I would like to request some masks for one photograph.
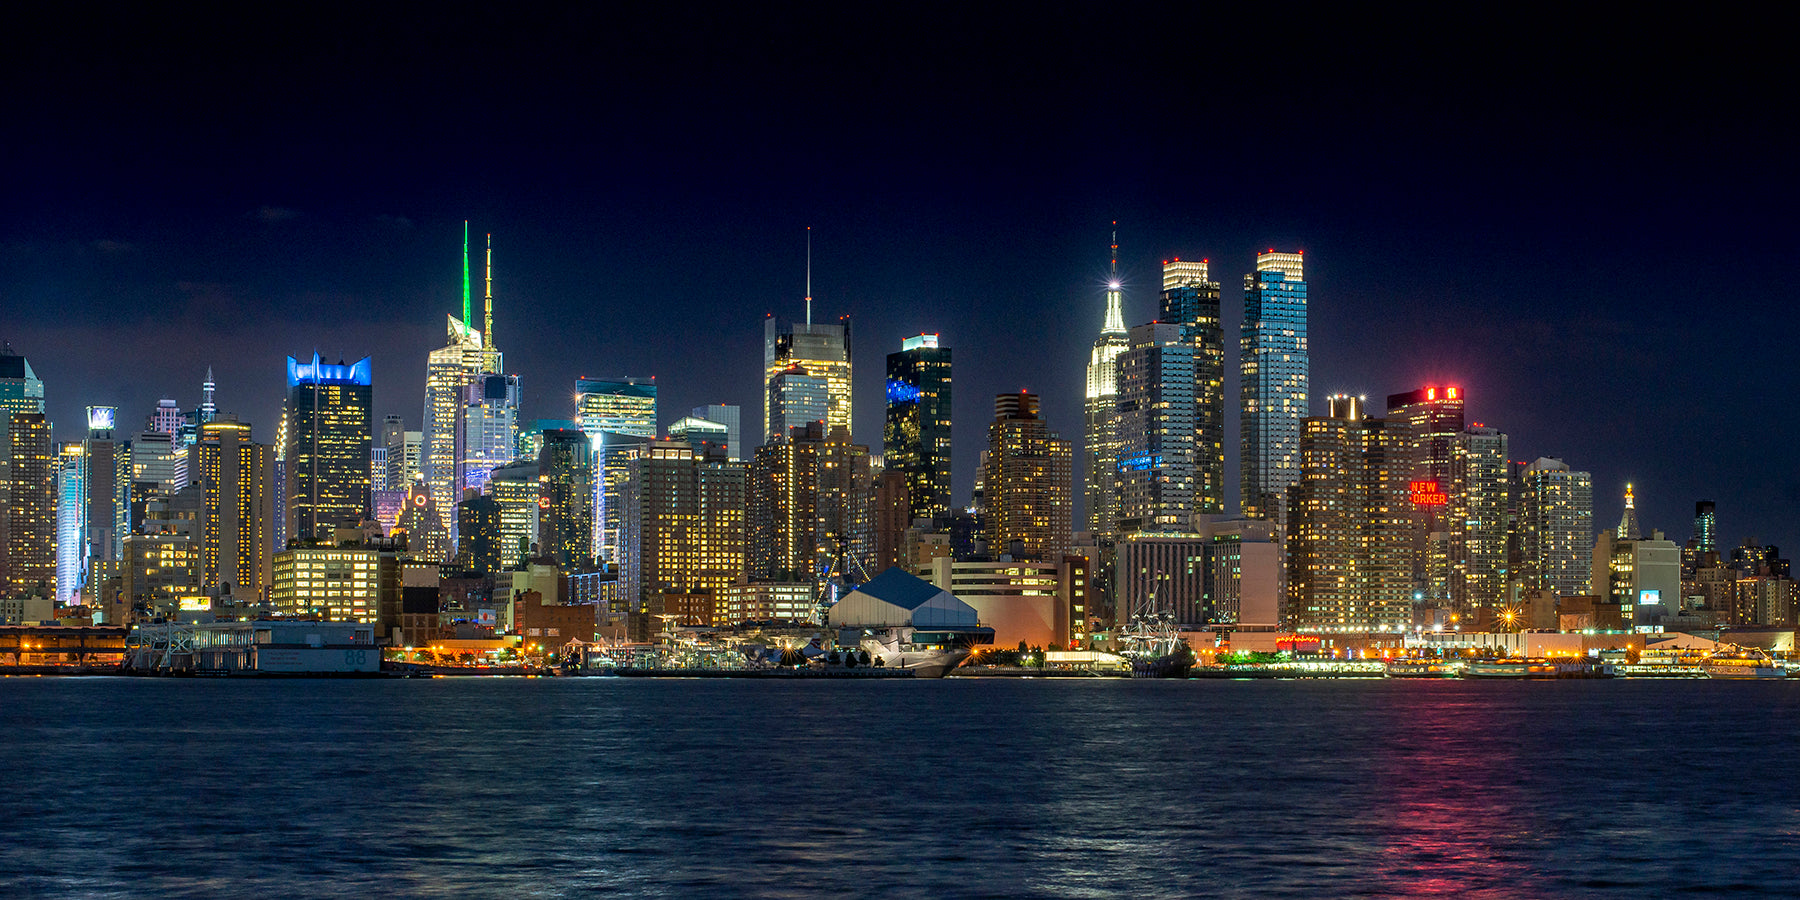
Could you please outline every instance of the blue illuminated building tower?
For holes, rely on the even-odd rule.
[[[1301,419],[1308,414],[1309,352],[1307,333],[1307,291],[1301,254],[1270,251],[1257,255],[1257,272],[1245,276],[1245,304],[1240,336],[1241,406],[1241,506],[1244,517],[1270,519],[1285,526],[1284,495],[1300,474],[1299,445]]]
[[[288,394],[285,408],[286,432],[284,437],[286,522],[289,539],[331,541],[335,528],[355,525],[372,519],[370,457],[372,443],[371,360],[366,357],[353,364],[324,364],[316,352],[310,364],[287,357]]]
[[[905,473],[909,506],[913,518],[947,516],[951,506],[951,413],[952,409],[951,348],[939,346],[938,334],[925,334],[905,339],[902,350],[887,356],[887,403],[884,442],[885,470]]]
[[[1117,534],[1188,531],[1194,511],[1196,442],[1195,411],[1195,351],[1180,324],[1152,323],[1130,329],[1128,349],[1118,357],[1115,429],[1118,456],[1116,473]]]

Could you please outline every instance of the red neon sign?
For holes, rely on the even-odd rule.
[[[1417,506],[1442,506],[1447,504],[1447,497],[1436,480],[1410,481],[1410,494],[1411,502]]]

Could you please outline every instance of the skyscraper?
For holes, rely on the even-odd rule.
[[[490,481],[491,494],[500,507],[500,524],[502,569],[519,565],[538,541],[540,488],[538,462],[520,460],[496,469]]]
[[[1454,548],[1460,542],[1464,524],[1457,518],[1466,500],[1463,468],[1456,453],[1465,427],[1465,394],[1456,386],[1431,386],[1388,396],[1386,419],[1407,425],[1412,436],[1402,476],[1415,494],[1445,498],[1445,503],[1410,503],[1412,526],[1410,552],[1415,592],[1431,605],[1464,606],[1466,599],[1458,591],[1461,562]]]
[[[1145,532],[1190,530],[1190,517],[1198,510],[1195,501],[1196,412],[1194,347],[1184,337],[1182,325],[1152,322],[1129,330],[1129,348],[1117,358],[1116,409],[1115,419],[1117,532],[1122,535]]]
[[[4,507],[0,509],[0,533],[5,540],[0,563],[4,569],[0,589],[6,597],[55,596],[57,568],[56,459],[51,438],[51,425],[43,413],[12,412],[6,436],[9,462],[4,487]]]
[[[790,433],[755,450],[750,466],[747,493],[747,563],[750,576],[767,580],[821,584],[837,573],[850,583],[860,582],[873,552],[873,524],[869,514],[872,493],[867,446],[852,443],[848,430],[837,426],[827,432],[823,421],[793,428]]]
[[[1092,348],[1086,374],[1085,422],[1083,474],[1086,531],[1109,535],[1116,532],[1118,515],[1116,488],[1117,476],[1116,417],[1117,371],[1116,360],[1128,348],[1128,335],[1122,312],[1122,283],[1118,274],[1118,245],[1115,221],[1111,249],[1111,272],[1105,293],[1106,308],[1102,328]]]
[[[1308,414],[1309,352],[1307,333],[1307,291],[1301,253],[1278,253],[1272,249],[1257,256],[1257,272],[1245,276],[1245,301],[1240,340],[1241,408],[1241,507],[1245,518],[1268,518],[1285,525],[1282,506],[1286,488],[1298,479],[1300,420]]]
[[[607,378],[584,378],[576,381],[576,419],[582,431],[591,436],[604,432],[609,432],[653,438],[657,435],[657,388],[654,378],[625,377]]]
[[[695,407],[691,412],[692,416],[725,425],[727,429],[727,447],[731,460],[741,462],[747,461],[749,457],[749,448],[743,444],[743,433],[741,425],[741,409],[738,405],[718,404],[710,404],[705,406]]]
[[[923,334],[903,340],[902,350],[887,356],[886,398],[887,402],[884,436],[884,463],[886,471],[906,474],[909,507],[915,517],[939,517],[947,515],[952,505],[952,409],[951,348],[939,346],[938,334]]]
[[[1523,590],[1553,590],[1557,596],[1577,596],[1591,594],[1591,550],[1594,544],[1591,473],[1573,471],[1560,459],[1539,458],[1524,469],[1520,516]]]
[[[367,356],[353,364],[324,364],[316,352],[309,364],[290,356],[286,358],[288,393],[285,409],[284,488],[288,537],[305,541],[329,541],[338,527],[352,527],[372,519],[371,492],[372,362]]]
[[[199,440],[192,449],[198,470],[197,483],[183,490],[203,492],[199,506],[202,580],[204,588],[220,588],[230,584],[233,596],[253,599],[269,586],[275,512],[273,508],[273,451],[270,446],[253,442],[250,426],[229,415],[215,415],[213,420],[200,426]]]
[[[829,384],[825,378],[812,375],[808,369],[797,363],[777,373],[769,380],[767,388],[766,411],[771,431],[764,443],[770,443],[797,428],[805,428],[809,423],[828,421],[830,414]]]
[[[730,461],[722,447],[698,453],[686,442],[655,440],[625,463],[629,471],[621,484],[620,579],[634,634],[647,634],[650,617],[662,612],[660,600],[664,593],[709,595],[715,602],[745,571],[746,465]]]
[[[538,458],[539,476],[539,553],[552,558],[564,574],[581,570],[593,557],[595,479],[593,447],[587,434],[576,430],[552,429],[543,432],[543,444]]]
[[[462,488],[485,491],[493,469],[513,461],[516,450],[517,417],[521,399],[520,377],[489,372],[479,375],[466,387],[461,452],[463,463]]]
[[[827,398],[826,432],[835,427],[852,428],[850,321],[848,316],[841,317],[838,324],[814,324],[810,280],[810,231],[808,227],[807,273],[804,322],[781,324],[772,315],[765,320],[764,334],[764,443],[785,434],[772,415],[773,383],[777,375],[797,364],[809,374],[825,382]],[[802,423],[789,420],[788,427],[796,427]]]
[[[1410,623],[1414,594],[1409,553],[1410,525],[1407,473],[1410,469],[1411,430],[1404,422],[1367,418],[1359,398],[1340,395],[1329,398],[1330,415],[1303,419],[1299,450],[1301,478],[1289,487],[1287,502],[1289,521],[1287,607],[1282,617],[1294,628],[1312,631],[1400,630]]]
[[[1451,599],[1460,609],[1477,614],[1477,621],[1490,622],[1480,611],[1496,611],[1507,602],[1506,584],[1509,578],[1507,512],[1509,488],[1508,436],[1494,428],[1476,425],[1464,430],[1457,438],[1453,457],[1461,489],[1451,498],[1452,568]]]
[[[1223,394],[1224,355],[1220,284],[1209,279],[1207,260],[1183,261],[1178,258],[1164,263],[1160,321],[1180,325],[1183,339],[1193,350],[1194,407],[1193,512],[1212,514],[1225,512],[1224,426],[1225,410]]]
[[[56,468],[56,591],[55,600],[60,604],[79,604],[79,594],[85,582],[86,562],[86,548],[81,538],[86,511],[82,504],[85,488],[85,460],[82,442],[64,442],[58,450]],[[6,515],[0,510],[0,518]]]
[[[984,481],[988,542],[995,553],[1011,552],[1016,541],[1026,558],[1059,562],[1070,550],[1072,539],[1072,444],[1051,430],[1039,414],[1039,397],[1023,391],[1016,394],[996,395],[993,420],[989,428],[989,442]]]
[[[1716,504],[1710,500],[1696,501],[1693,531],[1697,550],[1701,553],[1718,551],[1716,529]]]
[[[122,558],[124,537],[129,533],[132,475],[130,443],[115,438],[116,407],[86,407],[87,427],[84,445],[85,471],[83,504],[86,510],[83,532],[91,572],[95,561],[118,563]]]
[[[504,432],[517,428],[518,378],[503,375],[503,355],[491,338],[493,321],[492,241],[488,236],[484,325],[488,338],[472,327],[470,268],[468,246],[468,225],[465,221],[462,263],[462,317],[448,316],[446,346],[430,353],[428,360],[420,471],[446,532],[454,538],[454,510],[473,467],[478,484],[485,484],[487,471],[511,458],[511,454],[492,449],[503,438],[516,443],[516,435]],[[476,456],[470,460],[470,407],[478,420],[474,428]],[[482,381],[483,376],[503,376],[497,385]]]
[[[0,344],[0,588],[10,597],[19,585],[30,585],[42,578],[48,587],[54,579],[54,533],[49,548],[41,547],[31,511],[36,506],[39,489],[34,471],[39,439],[48,440],[50,426],[44,416],[44,386],[25,357],[14,352],[10,344]],[[48,574],[43,574],[44,563],[39,554],[48,548],[52,555]],[[18,461],[20,470],[13,470],[15,447],[22,455]],[[12,436],[15,428],[22,430],[17,442]],[[54,508],[54,496],[45,512]],[[12,493],[15,489],[22,492],[16,499]]]

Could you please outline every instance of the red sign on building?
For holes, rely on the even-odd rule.
[[[1438,482],[1434,480],[1410,481],[1410,492],[1411,502],[1417,506],[1441,506],[1447,504],[1447,496],[1442,490]]]

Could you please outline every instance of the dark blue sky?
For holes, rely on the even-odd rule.
[[[425,356],[458,306],[460,221],[495,235],[499,344],[525,380],[528,416],[565,417],[576,375],[657,375],[665,426],[694,404],[727,401],[758,409],[761,319],[802,314],[804,227],[814,226],[817,315],[854,317],[859,438],[879,445],[882,358],[907,334],[938,330],[956,351],[957,495],[966,496],[994,392],[1037,390],[1054,425],[1078,440],[1083,367],[1101,317],[1108,221],[1119,219],[1130,323],[1154,317],[1158,262],[1169,256],[1208,257],[1224,287],[1233,370],[1241,279],[1261,247],[1307,251],[1315,407],[1336,390],[1381,396],[1436,381],[1464,386],[1472,418],[1509,432],[1514,459],[1556,454],[1595,474],[1597,523],[1616,523],[1624,482],[1635,481],[1645,523],[1684,541],[1695,498],[1718,500],[1722,538],[1794,544],[1800,484],[1793,425],[1794,133],[1780,88],[1792,79],[1770,39],[1734,25],[1684,21],[1631,36],[1569,19],[1378,19],[1360,11],[1147,14],[881,10],[510,13],[500,18],[377,12],[354,19],[171,20],[166,9],[109,10],[103,21],[23,21],[0,39],[9,105],[0,229],[0,331],[43,375],[60,438],[76,438],[82,405],[115,405],[133,423],[163,395],[193,406],[206,365],[217,369],[221,401],[272,439],[286,353],[374,358],[377,410],[419,422]],[[1236,480],[1235,413],[1227,455]]]

